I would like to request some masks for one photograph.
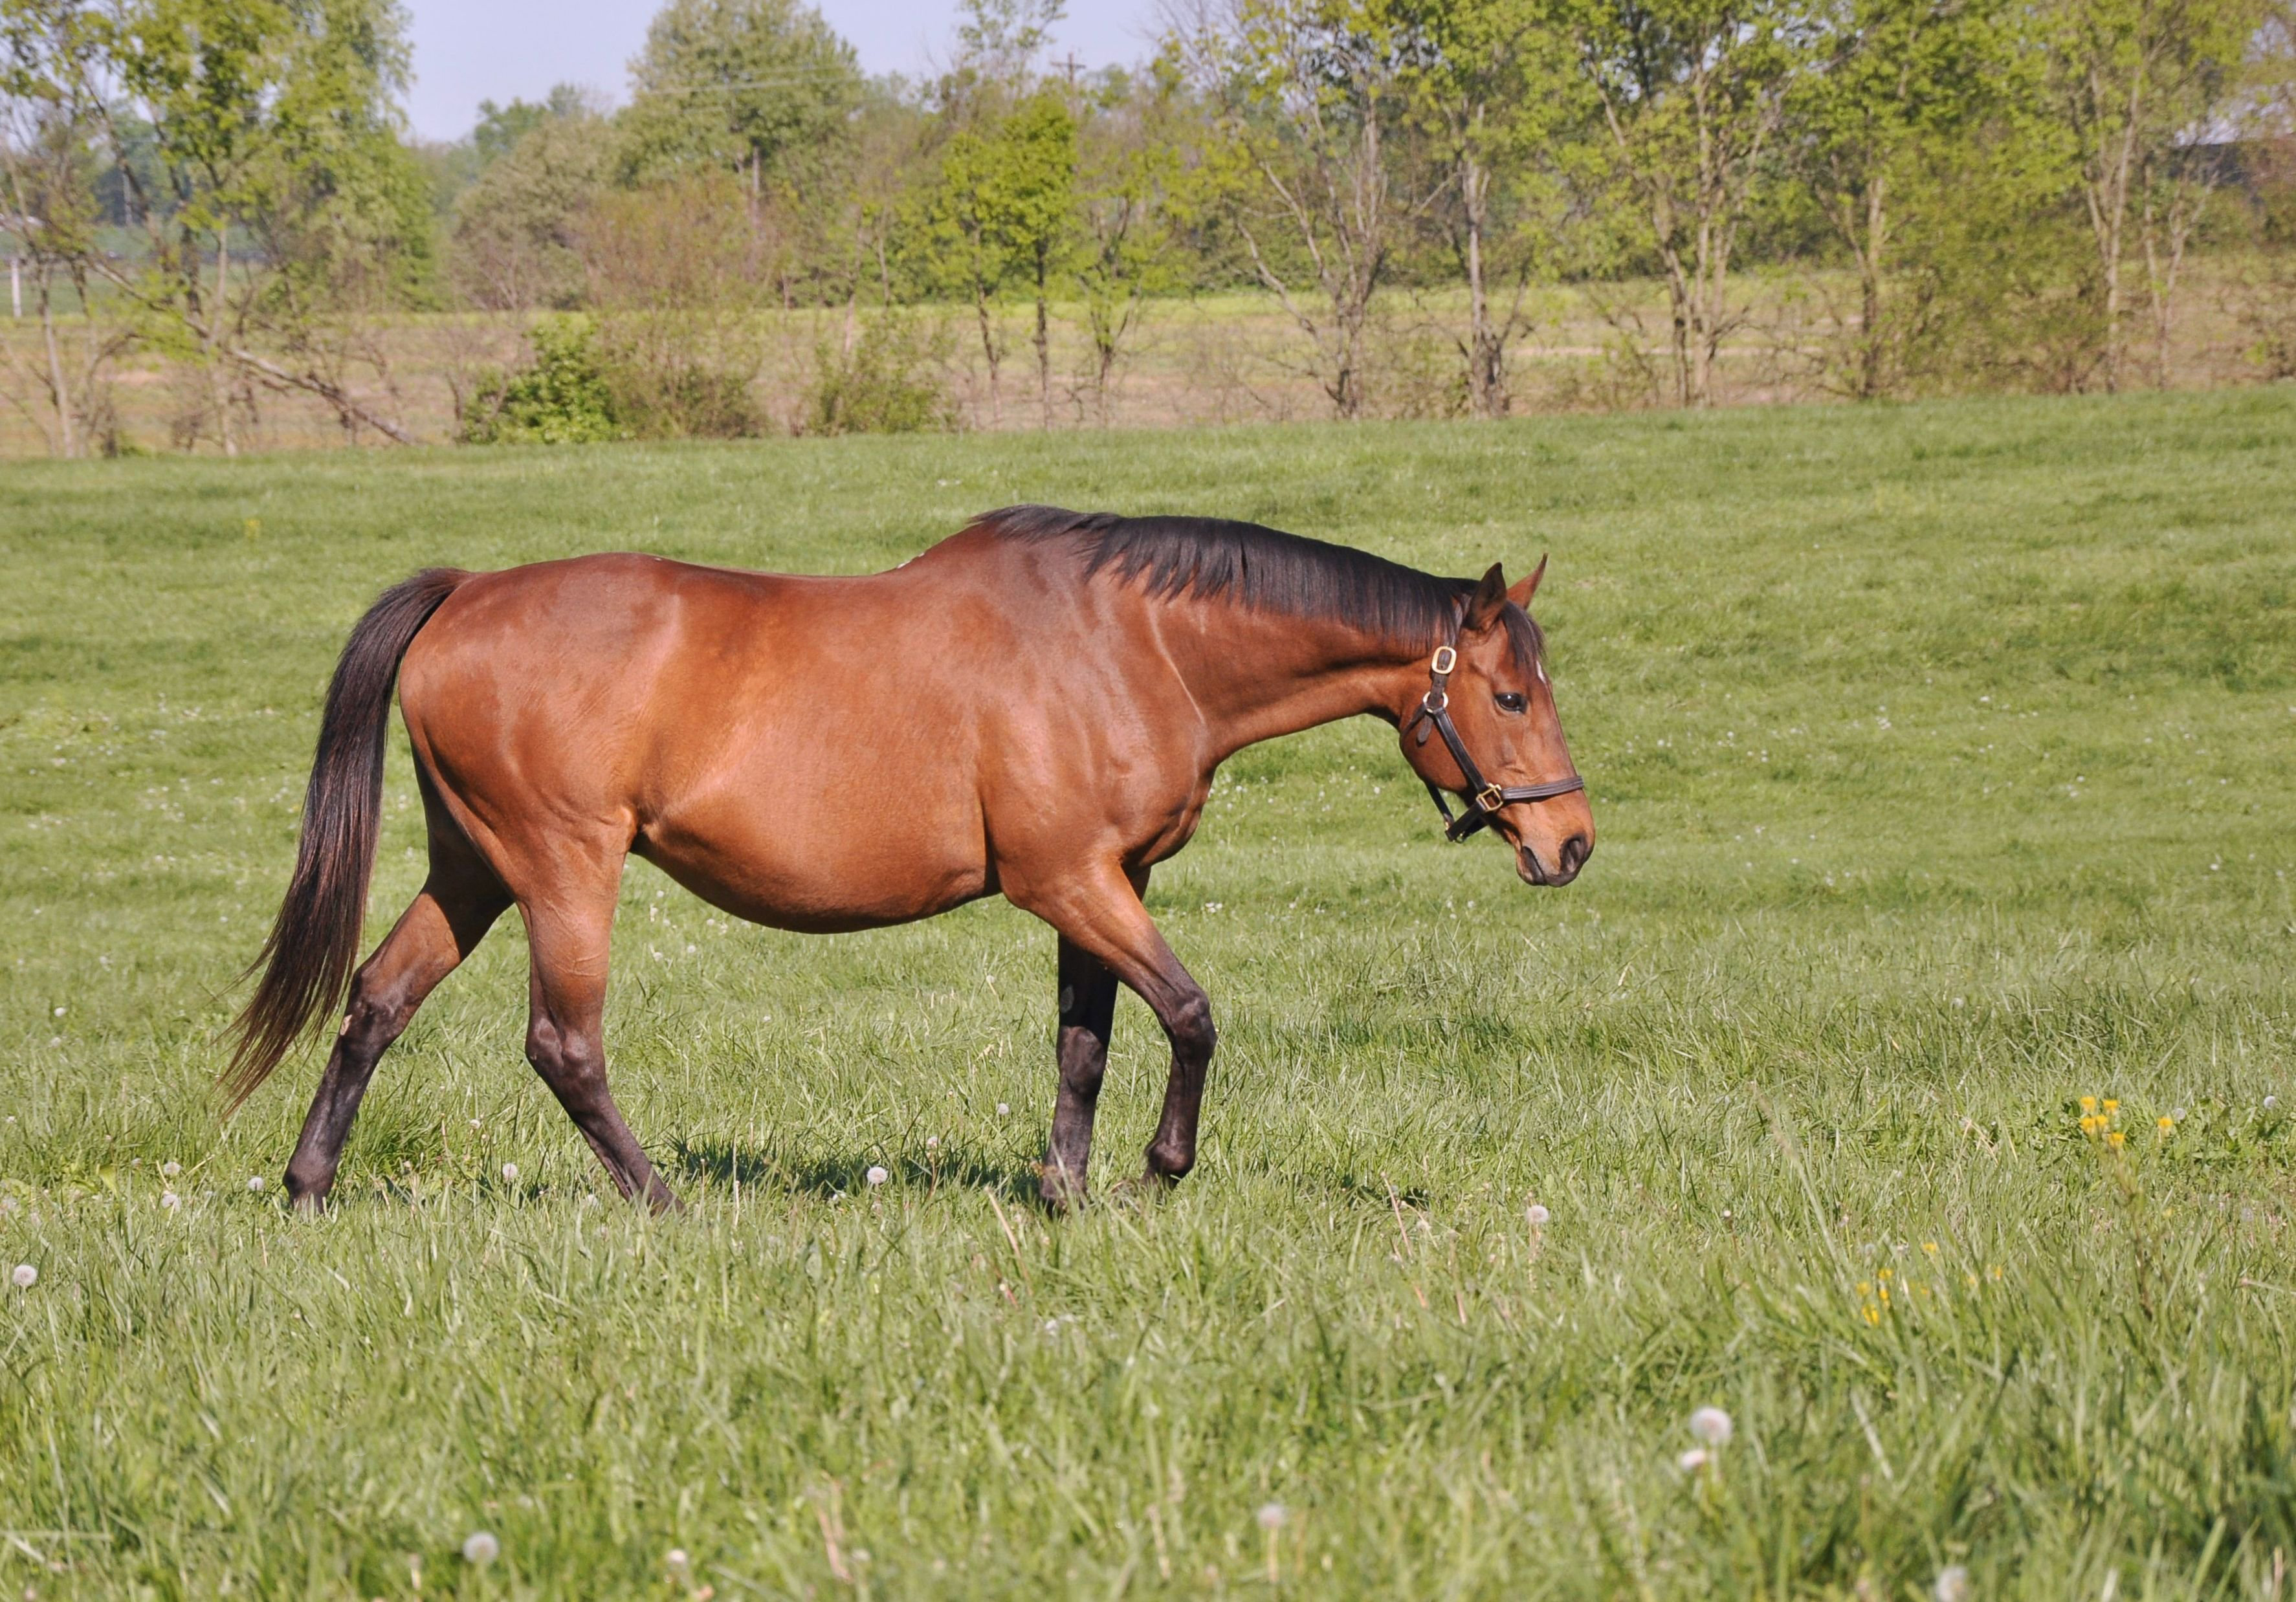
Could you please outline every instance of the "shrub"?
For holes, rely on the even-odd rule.
[[[884,315],[866,325],[848,352],[823,340],[816,348],[816,377],[808,395],[804,431],[817,434],[938,432],[954,428],[957,412],[939,368],[949,354],[950,341],[945,328],[924,328],[909,319]]]
[[[586,316],[570,315],[540,317],[528,334],[535,356],[529,365],[507,373],[482,373],[461,417],[460,438],[468,443],[578,444],[626,437],[612,395],[595,348],[594,331]]]

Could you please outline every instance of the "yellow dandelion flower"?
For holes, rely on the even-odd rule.
[[[1859,1296],[1870,1296],[1874,1288],[1871,1282],[1860,1281],[1857,1287]]]
[[[1991,1265],[1989,1269],[1989,1277],[1997,1282],[2004,1279],[2004,1271],[2000,1265]]]
[[[1887,1268],[1878,1271],[1878,1279],[1885,1282],[1892,1277],[1892,1271]]]
[[[1870,1325],[1879,1325],[1881,1314],[1878,1308],[1869,1304],[1861,1310],[1866,1321]]]
[[[2174,1128],[2175,1119],[2168,1115],[2161,1115],[2156,1120],[2156,1127],[2161,1133],[2167,1133]]]
[[[2110,1133],[2106,1140],[2109,1147],[2116,1150],[2124,1147],[2126,1138],[2123,1132],[2116,1131]]]
[[[2097,1099],[2093,1096],[2082,1096],[2078,1103],[2084,1114],[2094,1114],[2097,1109]]]
[[[1925,1254],[1934,1256],[1939,1253],[1939,1249],[1938,1243],[1932,1240],[1922,1242],[1922,1248]]]
[[[1978,1275],[1972,1271],[1965,1271],[1964,1278],[1969,1288],[1978,1288],[1980,1282]]]
[[[2109,1115],[2117,1111],[2120,1104],[2117,1099],[2105,1099],[2103,1102],[2103,1110]]]

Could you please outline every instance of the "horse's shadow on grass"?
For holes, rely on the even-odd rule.
[[[868,1174],[873,1166],[887,1169],[887,1179],[912,1190],[949,1188],[982,1190],[1016,1203],[1034,1204],[1039,1196],[1037,1167],[988,1155],[947,1141],[923,1156],[802,1155],[728,1140],[706,1138],[679,1140],[666,1165],[685,1179],[713,1187],[756,1189],[828,1198],[862,1195],[871,1189]]]

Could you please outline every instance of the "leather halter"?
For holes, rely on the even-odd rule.
[[[1455,819],[1440,789],[1431,781],[1423,780],[1445,823],[1447,839],[1460,843],[1492,823],[1499,811],[1508,805],[1546,799],[1585,789],[1585,780],[1578,774],[1537,785],[1504,787],[1487,782],[1471,756],[1448,713],[1447,678],[1457,664],[1456,648],[1447,644],[1436,650],[1430,666],[1431,687],[1405,728],[1406,732],[1426,722],[1441,736],[1464,780],[1464,810]],[[1423,746],[1428,734],[1421,727],[1416,739]]]

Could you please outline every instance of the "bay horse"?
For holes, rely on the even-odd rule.
[[[1388,721],[1457,839],[1488,825],[1510,844],[1522,880],[1567,885],[1593,850],[1593,815],[1566,748],[1529,604],[1546,564],[1510,589],[1497,564],[1477,580],[1437,577],[1364,552],[1245,523],[1178,517],[1127,518],[1024,505],[990,513],[893,570],[865,577],[797,576],[701,567],[642,554],[594,555],[486,573],[430,568],[384,593],[352,631],[328,690],[291,883],[264,946],[225,1084],[235,1108],[323,1016],[340,1021],[284,1179],[299,1206],[323,1204],[378,1058],[507,907],[522,913],[532,952],[527,1055],[625,1196],[677,1205],[609,1094],[602,1033],[611,932],[626,857],[636,852],[718,909],[799,932],[849,931],[914,921],[1000,892],[1057,933],[1058,1087],[1040,1190],[1054,1209],[1080,1202],[1119,983],[1144,1001],[1170,1040],[1169,1081],[1145,1165],[1150,1181],[1175,1182],[1192,1168],[1214,1028],[1210,1007],[1142,904],[1151,870],[1191,839],[1218,764],[1242,747],[1357,714]],[[380,819],[386,733],[395,679],[428,825],[428,878],[389,935],[354,973]]]

